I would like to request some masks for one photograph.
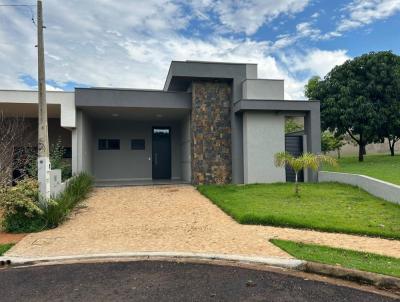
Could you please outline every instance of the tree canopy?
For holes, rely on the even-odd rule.
[[[332,69],[323,80],[317,77],[311,78],[305,88],[305,95],[311,99],[319,99],[321,103],[321,117],[322,129],[332,131],[338,136],[347,133],[359,146],[359,160],[362,161],[365,153],[365,146],[370,143],[387,138],[393,143],[399,140],[400,100],[400,57],[388,51],[372,52],[347,61],[343,64]]]

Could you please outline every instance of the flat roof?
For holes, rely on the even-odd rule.
[[[91,88],[80,88],[75,90],[75,102],[77,107],[109,107],[142,108],[160,108],[183,109],[190,109],[192,100],[191,98],[191,94],[186,92],[176,92],[160,90],[125,89]]]
[[[316,110],[320,111],[320,102],[315,100],[249,100],[240,100],[234,104],[234,112],[237,113],[247,111],[293,111],[304,112]]]
[[[198,79],[209,79],[230,80],[234,78],[245,77],[248,67],[251,66],[255,71],[257,64],[253,63],[236,63],[222,62],[200,61],[172,61],[168,72],[164,87],[164,90],[169,91],[185,91],[193,80]]]

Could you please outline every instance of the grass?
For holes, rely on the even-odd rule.
[[[230,185],[219,186],[215,185],[207,185],[199,186],[198,190],[238,222],[244,224],[254,224],[311,229],[323,231],[366,235],[400,239],[400,205],[390,203],[375,197],[356,187],[335,183],[327,183],[313,184],[309,183],[301,184],[300,189],[301,196],[297,198],[293,191],[293,184],[287,183],[279,183],[277,184]]]
[[[340,265],[344,267],[354,269],[388,275],[396,277],[400,277],[400,258],[395,258],[369,253],[343,249],[311,244],[307,244],[284,240],[272,239],[271,242],[291,255],[299,259],[316,262],[333,265]]]
[[[0,244],[0,256],[1,256],[10,249],[13,245],[14,244]]]
[[[341,172],[366,175],[372,177],[385,181],[400,185],[400,154],[393,157],[385,154],[386,155],[368,155],[364,157],[364,162],[358,162],[358,157],[348,156],[342,157],[339,161],[339,167],[324,167],[322,170],[328,171]]]

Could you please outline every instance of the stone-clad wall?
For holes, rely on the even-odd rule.
[[[232,179],[231,137],[231,119],[230,115],[231,109],[231,86],[229,83],[205,81],[197,81],[192,83],[192,113],[191,117],[192,139],[192,182],[195,184],[221,184],[230,183]]]

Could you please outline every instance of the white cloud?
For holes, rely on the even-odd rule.
[[[278,1],[274,0],[236,0],[232,1],[226,0],[214,1],[204,0],[200,1],[196,0],[190,0],[189,2],[194,8],[196,12],[201,12],[202,15],[206,15],[207,12],[213,12],[218,16],[220,24],[223,26],[222,30],[226,30],[230,32],[234,32],[238,33],[243,32],[249,35],[254,34],[263,25],[270,22],[281,15],[290,15],[298,13],[304,10],[307,5],[309,4],[310,0],[282,0]]]
[[[55,82],[48,89],[58,89],[70,81],[92,86],[132,87],[162,89],[171,60],[208,60],[258,63],[260,77],[285,79],[286,97],[290,99],[302,98],[304,81],[294,76],[295,72],[303,69],[312,76],[314,68],[306,68],[301,60],[284,61],[280,60],[280,54],[285,52],[285,48],[294,43],[302,37],[309,38],[318,34],[318,30],[312,28],[311,23],[299,23],[295,34],[282,36],[276,41],[259,41],[222,36],[211,32],[209,36],[190,37],[180,34],[179,29],[185,29],[192,16],[188,15],[177,2],[162,0],[133,1],[129,0],[109,1],[105,0],[69,1],[45,1],[45,20],[46,74],[48,79]],[[19,78],[25,74],[35,79],[37,74],[36,57],[36,32],[29,16],[15,9],[10,9],[0,20],[0,65],[2,69],[0,76],[0,89],[26,89],[30,87]],[[245,14],[238,25],[238,30],[249,28],[240,27],[246,23],[242,20],[248,20],[253,31],[265,21],[284,13],[289,14],[303,9],[308,1],[269,1],[251,1],[237,2],[233,8],[229,8],[232,2],[223,6],[222,1],[201,0],[191,5],[201,12],[206,12],[210,6],[221,12],[221,19],[235,21],[227,14]],[[236,12],[241,5],[258,2],[254,9],[259,9],[264,18],[252,20],[250,12]],[[226,21],[226,29],[236,25]]]
[[[375,21],[387,18],[391,16],[400,11],[400,0],[353,0],[345,9],[346,13],[347,13],[338,26],[337,30],[342,32],[346,31],[369,24]]]
[[[340,65],[350,58],[347,54],[347,50],[337,50],[333,51],[314,49],[302,55],[298,54],[290,56],[284,56],[283,59],[288,66],[291,66],[291,71],[294,72],[305,71],[312,75],[317,75],[323,77],[333,68],[338,65]]]

